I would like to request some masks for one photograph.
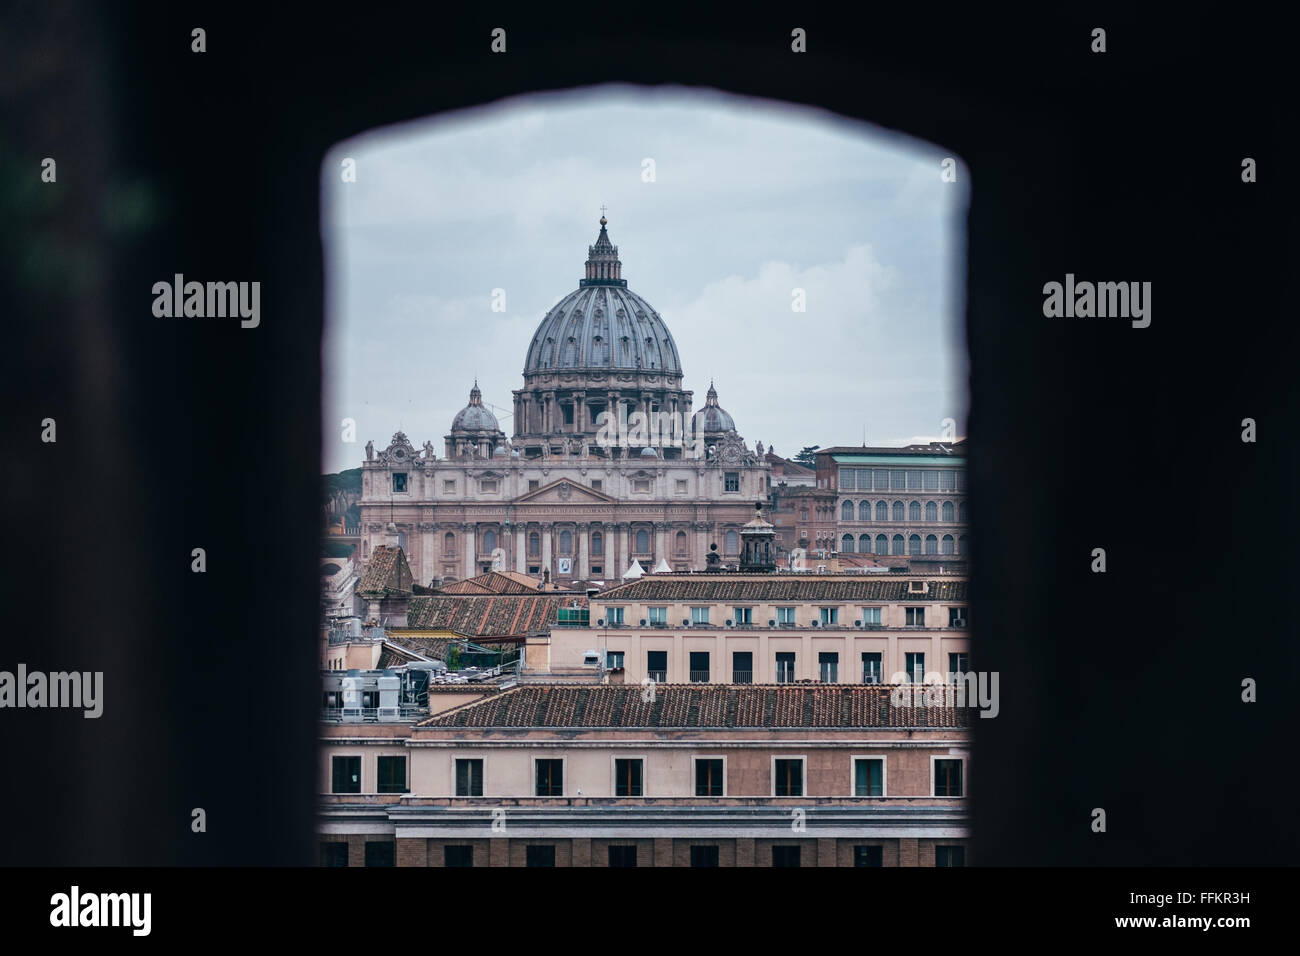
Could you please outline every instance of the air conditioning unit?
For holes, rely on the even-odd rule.
[[[682,623],[683,627],[688,627],[692,624],[689,618],[683,619]]]
[[[965,619],[959,618],[953,621],[952,626],[958,628],[963,628],[967,625]]]
[[[769,619],[768,623],[769,627],[775,627],[777,622],[773,619]]]
[[[810,626],[815,627],[819,627],[820,625],[818,620],[817,619],[813,619],[810,624]]]
[[[732,627],[733,625],[733,620],[731,619],[727,619],[726,622],[726,626],[728,627]]]
[[[646,627],[647,625],[647,620],[645,619],[640,619],[639,626],[642,627]]]
[[[855,627],[862,628],[864,624],[863,619],[855,620]]]
[[[602,627],[605,625],[605,621],[602,617],[597,620],[597,625],[598,627]]]

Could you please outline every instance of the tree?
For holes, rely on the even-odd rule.
[[[815,467],[815,458],[814,453],[820,446],[814,445],[812,446],[805,446],[792,460],[807,467],[811,468]]]

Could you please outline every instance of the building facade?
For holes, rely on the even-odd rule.
[[[318,831],[322,863],[338,865],[467,866],[945,866],[968,864],[969,712],[957,706],[897,706],[888,687],[662,685],[650,696],[638,687],[519,686],[404,727],[323,724]]]
[[[474,383],[468,404],[454,419],[439,459],[430,440],[418,451],[401,431],[379,452],[368,442],[362,471],[360,561],[365,564],[374,548],[385,543],[386,524],[393,522],[416,582],[423,585],[498,570],[550,576],[557,582],[618,579],[634,560],[649,568],[663,561],[676,570],[703,569],[709,547],[715,540],[727,561],[739,558],[740,530],[752,514],[753,502],[767,498],[771,466],[757,448],[748,448],[711,384],[704,407],[693,411],[674,340],[661,316],[643,299],[630,291],[602,216],[599,238],[589,250],[584,279],[544,317],[526,351],[523,387],[514,393],[514,434],[508,439]]]
[[[811,681],[848,684],[939,681],[971,670],[967,579],[961,575],[867,574],[652,574],[591,596],[587,625],[559,625],[526,643],[524,679],[617,679],[635,685],[648,678],[657,682],[760,684]]]
[[[848,553],[854,552],[952,562],[965,559],[969,549],[964,440],[954,443],[939,442],[897,448],[859,447],[835,447],[816,451],[817,489],[834,494],[834,549]]]

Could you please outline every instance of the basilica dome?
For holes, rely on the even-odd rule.
[[[468,432],[474,433],[498,431],[498,422],[496,416],[486,407],[482,403],[481,394],[476,380],[470,394],[470,403],[454,417],[451,428],[453,433]]]
[[[682,374],[677,347],[662,318],[646,301],[627,288],[627,281],[622,278],[617,247],[611,244],[606,228],[606,220],[602,215],[600,232],[595,245],[590,246],[585,275],[577,289],[564,297],[544,317],[530,343],[524,369],[525,376],[548,371],[575,372],[606,372],[616,370],[635,370],[664,373],[675,378]]]
[[[706,398],[706,405],[696,412],[694,418],[696,428],[707,434],[720,434],[735,430],[735,423],[731,415],[719,405],[717,391],[711,381]]]

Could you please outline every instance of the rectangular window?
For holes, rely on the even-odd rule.
[[[776,619],[778,624],[792,626],[795,624],[795,607],[776,607]]]
[[[853,847],[854,855],[854,867],[883,867],[883,851],[881,846],[858,845]]]
[[[651,489],[650,487],[651,483],[649,479],[634,479],[632,483],[634,492],[639,493],[649,493]]]
[[[736,624],[752,624],[752,619],[753,609],[750,607],[733,607],[733,619]]]
[[[443,490],[444,494],[453,494],[455,491],[456,484],[454,480],[443,479]]]
[[[871,625],[882,625],[882,607],[866,607],[862,609],[862,618],[864,626]]]
[[[591,486],[593,490],[601,491],[603,487],[603,479],[592,479]]]
[[[879,491],[886,491],[890,490],[890,471],[883,469],[876,469],[874,472],[874,490]]]
[[[865,684],[880,684],[882,680],[882,655],[878,652],[864,652],[861,654],[863,675],[862,679]]]
[[[607,651],[606,668],[611,670],[624,668],[625,652],[621,651]]]
[[[779,652],[775,654],[776,672],[776,683],[792,683],[795,679],[795,652]]]
[[[689,680],[693,683],[698,682],[707,683],[710,679],[710,669],[709,652],[689,652]]]
[[[561,407],[564,425],[573,425],[575,420],[575,411],[573,403],[562,403]]]
[[[966,623],[967,611],[966,607],[949,607],[949,618],[948,627],[964,627]]]
[[[633,845],[609,845],[608,850],[608,863],[609,867],[628,868],[635,868],[637,864],[637,847]]]
[[[904,470],[899,469],[891,471],[890,476],[890,490],[897,491],[906,491],[906,474]]]
[[[861,797],[883,796],[883,758],[856,758],[854,762],[854,796]]]
[[[796,845],[777,845],[772,847],[772,867],[801,867],[801,847]]]
[[[407,473],[393,473],[392,478],[392,489],[394,493],[405,493],[407,490]]]
[[[647,661],[646,668],[648,677],[652,680],[659,682],[666,682],[667,660],[667,651],[647,651],[646,655]]]
[[[963,796],[963,768],[961,759],[934,759],[934,791],[936,796],[959,797]]]
[[[626,797],[638,797],[643,795],[642,779],[643,775],[643,761],[639,759],[615,759],[615,796]]]
[[[820,615],[820,622],[823,626],[838,623],[838,607],[822,607],[819,609]]]
[[[819,652],[818,658],[819,668],[819,678],[822,682],[829,683],[838,682],[838,652]]]
[[[738,492],[740,485],[738,472],[726,472],[724,476],[724,490],[727,492]]]
[[[332,761],[332,793],[361,793],[361,758],[357,756],[333,756]]]
[[[532,492],[538,490],[540,486],[540,479],[528,479],[528,491]]]
[[[687,494],[687,480],[683,479],[677,479],[675,483],[676,494],[683,495]]]
[[[459,797],[483,797],[483,759],[455,759],[456,788],[455,795]]]
[[[708,624],[710,608],[706,606],[701,607],[691,607],[690,612],[692,624]]]
[[[608,625],[622,625],[624,621],[625,608],[620,606],[618,607],[608,607],[606,610],[606,617]]]
[[[458,845],[450,844],[444,846],[444,866],[450,868],[473,868],[473,847],[469,845]]]
[[[966,474],[964,470],[959,470],[955,472],[955,477],[956,491],[964,493],[967,489],[966,482]]]
[[[907,489],[913,491],[919,491],[923,490],[923,473],[919,470],[907,470]]]
[[[939,491],[939,471],[928,470],[924,472],[924,491]]]
[[[908,682],[919,683],[924,683],[925,654],[922,652],[905,652],[905,663],[907,678]]]
[[[696,758],[695,763],[695,796],[724,796],[723,768],[724,761],[720,758]]]
[[[938,845],[936,849],[936,867],[964,867],[964,846]]]
[[[599,578],[603,573],[603,565],[592,565],[591,569],[591,573],[595,578]]]
[[[940,472],[940,491],[951,491],[955,490],[955,473],[951,470],[945,470]]]
[[[365,867],[395,867],[396,847],[395,841],[382,841],[369,841],[365,843]]]
[[[907,607],[905,610],[905,624],[908,626],[925,626],[925,607]]]
[[[405,755],[399,756],[378,756],[377,763],[378,793],[408,793],[407,780],[407,760]]]
[[[969,666],[968,653],[964,652],[949,653],[949,678],[951,682],[957,682],[968,672]]]
[[[667,607],[648,607],[650,625],[665,625],[667,622]]]
[[[842,467],[838,470],[839,474],[838,486],[840,490],[856,490],[856,469]]]
[[[528,845],[526,849],[526,867],[555,867],[555,847],[551,845]]]
[[[497,479],[480,479],[480,491],[483,493],[496,493],[498,490],[498,483]]]
[[[732,683],[741,684],[748,684],[753,682],[753,657],[752,652],[733,652]]]
[[[563,792],[563,761],[559,759],[536,759],[536,796],[561,796]]]
[[[348,867],[348,846],[346,842],[326,842],[320,844],[321,852],[321,865],[325,867]]]
[[[781,797],[803,796],[803,760],[799,758],[776,758],[774,762],[774,796]]]
[[[690,850],[690,867],[719,867],[719,849],[716,845],[712,846],[706,845],[691,845]]]

